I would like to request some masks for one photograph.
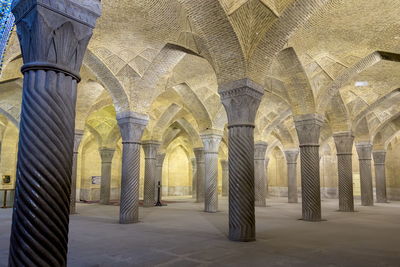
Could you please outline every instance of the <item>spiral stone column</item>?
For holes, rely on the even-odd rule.
[[[373,156],[375,168],[376,196],[376,202],[379,203],[386,203],[387,201],[386,184],[385,165],[386,151],[382,150],[375,150],[377,151],[373,151]]]
[[[265,159],[266,151],[269,145],[265,142],[260,142],[262,141],[255,143],[255,149],[254,147],[255,154],[254,159],[255,181],[255,206],[261,207],[265,207],[266,205],[266,174]]]
[[[338,175],[339,179],[338,183],[339,197],[339,211],[350,212],[354,212],[354,199],[353,188],[352,165],[352,152],[354,137],[351,132],[341,132],[333,134],[333,137],[336,145],[338,164]]]
[[[323,123],[323,118],[318,114],[306,114],[295,117],[295,125],[299,140],[300,147],[301,169],[302,199],[302,219],[306,221],[321,221],[321,204],[320,181],[319,150],[319,145],[320,129]]]
[[[83,135],[83,131],[81,130],[75,130],[74,140],[73,157],[72,173],[71,180],[71,185],[70,206],[70,214],[76,214],[76,197],[77,177],[77,168],[78,154],[79,146],[81,142]]]
[[[255,117],[264,92],[264,88],[249,79],[244,79],[225,84],[219,87],[219,93],[228,117],[229,141],[229,239],[235,241],[255,241],[255,203],[254,188],[255,184],[254,179],[254,137]]]
[[[361,200],[362,206],[373,206],[373,190],[372,179],[371,160],[372,144],[369,142],[361,142],[356,144],[356,149],[358,154],[359,160],[360,175],[361,191]]]
[[[155,201],[157,201],[158,195],[158,182],[160,182],[160,187],[161,185],[160,192],[160,202],[162,199],[162,175],[163,165],[166,154],[164,153],[158,153],[156,157],[156,174],[155,193]]]
[[[228,161],[226,160],[220,160],[222,172],[222,196],[224,197],[228,196],[229,188],[229,170]]]
[[[144,188],[144,207],[153,207],[155,203],[154,201],[155,197],[156,179],[156,157],[160,144],[158,141],[145,141],[142,145],[144,150],[145,156],[145,165]]]
[[[141,139],[145,128],[148,122],[148,116],[130,111],[117,113],[117,119],[121,134],[123,147],[122,160],[121,190],[120,205],[120,216],[119,223],[124,224],[137,223],[139,220],[139,191],[140,169],[140,157]]]
[[[196,171],[197,173],[196,166],[196,159],[194,158],[191,159],[192,173],[192,191],[191,189],[192,194],[192,198],[195,199],[196,199],[197,182],[196,177]]]
[[[205,194],[205,212],[217,212],[218,208],[218,155],[219,145],[222,139],[222,135],[213,133],[201,134],[204,147],[205,176],[205,186],[204,190]]]
[[[50,1],[40,0],[15,0],[12,4],[12,11],[14,15],[24,64],[21,70],[24,75],[23,92],[19,139],[15,203],[13,214],[9,259],[9,266],[66,266],[72,170],[74,138],[76,94],[77,84],[80,80],[79,73],[85,51],[97,19],[100,14],[100,1],[90,0],[84,2],[67,0],[54,0]]]
[[[115,150],[115,149],[103,147],[99,149],[99,150],[101,158],[101,177],[100,198],[100,203],[106,205],[110,204],[111,179],[112,161]]]
[[[291,150],[286,150],[284,151],[287,163],[288,185],[288,203],[298,203],[297,181],[297,161],[299,152],[298,149],[293,149]]]
[[[204,192],[205,186],[205,169],[204,148],[196,148],[193,150],[196,158],[196,176],[197,184],[196,189],[197,187],[196,196],[196,202],[199,203],[203,202],[205,198]]]

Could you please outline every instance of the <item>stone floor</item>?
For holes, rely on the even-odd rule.
[[[228,223],[227,214],[227,200],[220,200],[221,211],[215,214],[202,213],[202,205],[187,201],[172,203],[166,207],[141,209],[141,223],[133,225],[121,225],[117,224],[118,206],[101,206],[97,204],[78,204],[79,214],[71,217],[70,232],[69,266],[111,266],[115,267],[132,266],[258,266],[387,266],[400,266],[400,201],[387,204],[377,204],[373,207],[357,207],[358,212],[352,213],[336,212],[337,200],[323,200],[323,214],[327,221],[315,223],[300,221],[301,204],[287,204],[283,198],[268,199],[269,207],[256,209],[257,217],[257,241],[249,243],[237,243],[226,240]],[[0,266],[6,266],[8,250],[11,219],[11,210],[0,210]]]

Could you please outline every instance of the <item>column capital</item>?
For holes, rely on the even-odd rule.
[[[294,121],[299,140],[300,146],[319,146],[320,129],[324,122],[324,117],[319,114],[305,114],[294,117]]]
[[[165,153],[158,153],[156,156],[156,166],[158,167],[162,167],[163,165],[164,160],[166,155]]]
[[[75,130],[74,137],[74,146],[73,151],[76,155],[78,153],[79,147],[84,134],[84,131],[82,130]]]
[[[376,165],[385,165],[386,153],[386,151],[384,150],[376,150],[372,152],[374,161],[375,166]]]
[[[218,154],[219,149],[219,145],[222,139],[222,135],[221,134],[211,133],[204,133],[206,134],[201,134],[200,136],[203,142],[204,148],[204,153],[211,153]]]
[[[346,132],[338,132],[333,134],[334,141],[336,146],[337,154],[338,155],[352,155],[352,151],[353,147],[354,137],[352,133],[353,132],[348,131]]]
[[[356,143],[356,148],[359,159],[360,160],[371,160],[371,154],[373,145],[369,142],[358,142],[360,143]]]
[[[142,146],[145,154],[145,159],[156,159],[157,153],[161,143],[159,141],[151,140],[147,140],[142,142]]]
[[[79,81],[79,72],[83,59],[84,54],[96,23],[97,18],[101,15],[101,7],[100,0],[17,0],[12,3],[12,11],[16,19],[17,31],[20,41],[24,64],[22,68],[22,72],[30,70],[51,70],[63,73],[68,75]]]
[[[265,157],[268,146],[268,143],[261,141],[257,141],[254,146],[254,159],[257,160],[265,160]]]
[[[287,164],[297,164],[298,154],[299,156],[299,150],[297,149],[287,149],[289,150],[285,150],[284,153],[286,158]]]
[[[120,130],[123,144],[130,144],[128,143],[140,144],[140,143],[144,130],[148,123],[148,116],[146,115],[130,111],[126,111],[117,114],[116,116]]]
[[[256,83],[251,80],[246,78],[232,82],[221,85],[219,89],[219,93],[221,97],[222,103],[225,107],[228,118],[229,127],[245,125],[254,127],[255,120],[256,114],[262,98],[264,94],[264,87]]]
[[[197,163],[204,163],[205,159],[204,158],[204,148],[194,148],[193,151],[195,155]]]
[[[113,158],[114,152],[115,154],[115,149],[113,148],[101,147],[100,146],[99,151],[101,157],[102,163],[111,163]]]

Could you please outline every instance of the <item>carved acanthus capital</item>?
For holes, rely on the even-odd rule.
[[[12,5],[12,11],[16,19],[17,31],[20,42],[24,63],[25,65],[21,68],[23,72],[31,69],[52,70],[72,76],[79,81],[79,73],[83,59],[84,54],[96,23],[97,18],[101,15],[101,7],[100,0],[15,0]]]
[[[100,146],[99,151],[101,157],[102,163],[111,163],[113,158],[114,152],[115,154],[115,149],[113,148],[101,147]]]
[[[249,79],[243,79],[228,83],[220,86],[219,93],[221,97],[222,103],[224,105],[228,118],[228,122],[230,127],[237,125],[245,125],[254,126],[256,114],[264,94],[264,88]]]
[[[147,141],[143,141],[142,144],[143,149],[145,154],[145,158],[148,159],[156,159],[161,142],[153,140],[149,140]]]
[[[352,132],[337,132],[339,133],[334,133],[333,136],[336,147],[337,153],[337,155],[352,155],[352,151],[353,147],[354,137],[352,134]]]
[[[300,146],[319,146],[320,129],[324,122],[323,116],[319,114],[304,114],[306,115],[301,115],[294,118],[295,125],[299,140]]]
[[[266,152],[268,147],[268,143],[260,141],[259,141],[255,143],[254,148],[254,159],[257,160],[265,160]]]
[[[371,160],[372,147],[373,147],[371,143],[369,142],[361,142],[356,144],[356,148],[359,159],[360,160]]]
[[[148,117],[149,116],[129,111],[125,112],[117,113],[117,119],[121,134],[122,138],[123,144],[130,144],[128,143],[140,144],[141,139],[145,128],[146,128],[148,121]]]
[[[384,150],[376,150],[372,152],[374,153],[373,154],[374,164],[377,165],[384,165],[385,163],[386,155],[386,151]]]
[[[286,158],[287,164],[297,164],[298,154],[299,156],[299,150],[297,149],[292,149],[288,150],[285,150],[284,153]]]
[[[84,133],[84,131],[82,130],[75,130],[74,139],[74,148],[73,152],[76,153],[78,153],[79,147],[83,137]]]
[[[162,167],[163,165],[164,160],[166,155],[165,153],[158,153],[156,157],[156,166],[158,167]]]
[[[197,163],[203,163],[205,162],[204,153],[204,148],[194,148],[193,151],[195,155]]]
[[[204,152],[207,153],[213,153],[218,154],[219,149],[219,145],[222,139],[222,135],[213,133],[208,133],[204,134],[201,134],[200,136],[203,142],[204,148]]]

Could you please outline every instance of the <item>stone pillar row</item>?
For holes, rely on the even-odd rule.
[[[339,133],[335,133],[333,136],[335,143],[337,152],[338,168],[338,174],[339,180],[338,184],[339,194],[339,211],[350,212],[354,211],[354,199],[353,188],[352,165],[352,152],[354,137],[351,132],[341,132]]]
[[[57,0],[49,1],[35,0],[29,1],[15,0],[12,5],[12,11],[14,15],[24,64],[21,70],[24,75],[19,141],[15,203],[13,213],[9,260],[9,266],[66,266],[72,173],[77,85],[80,80],[79,74],[85,52],[97,19],[101,15],[100,1],[83,1]]]
[[[197,192],[196,194],[197,188],[197,180],[196,176],[197,170],[196,171],[197,166],[196,163],[196,159],[194,158],[191,159],[192,173],[192,198],[195,199],[196,199]]]
[[[255,145],[254,151],[255,157],[254,155],[255,189],[255,206],[261,207],[265,207],[266,205],[266,170],[265,157],[268,146],[269,145],[265,142],[258,141]]]
[[[83,130],[75,130],[74,140],[73,155],[72,173],[71,178],[71,185],[70,206],[70,214],[76,214],[76,198],[77,178],[77,172],[78,154],[79,148],[83,135]]]
[[[222,196],[224,197],[228,196],[229,188],[229,170],[228,161],[226,160],[220,160],[222,172]]]
[[[205,168],[204,153],[204,149],[202,148],[195,148],[194,151],[195,156],[196,160],[196,178],[197,184],[196,189],[197,187],[196,194],[196,203],[200,203],[204,201],[205,179]]]
[[[288,203],[298,203],[297,181],[297,162],[299,151],[298,149],[291,149],[293,150],[288,150],[284,151],[287,163],[288,186]]]
[[[158,195],[158,182],[160,182],[160,187],[161,185],[160,192],[160,202],[162,199],[162,173],[163,165],[166,154],[164,153],[158,153],[156,157],[156,174],[155,193],[155,201],[157,201]]]
[[[373,156],[375,168],[376,196],[376,202],[379,203],[387,203],[386,182],[385,167],[386,151],[382,150],[375,150],[377,151],[373,151]]]
[[[363,206],[373,206],[373,188],[372,181],[371,160],[372,144],[369,142],[361,142],[356,144],[356,149],[358,154],[359,160],[360,173],[361,191],[361,201]]]
[[[100,197],[100,203],[106,205],[110,204],[110,200],[111,180],[111,173],[112,161],[115,151],[116,150],[112,148],[102,147],[99,150],[99,151],[101,158],[101,176]]]
[[[320,182],[319,150],[319,145],[320,129],[323,123],[323,118],[318,114],[306,114],[296,117],[295,118],[295,125],[299,140],[300,145],[301,171],[302,199],[302,219],[306,221],[321,221],[321,205]]]
[[[160,143],[156,141],[150,141],[152,140],[143,142],[142,146],[144,150],[145,156],[145,165],[144,188],[144,207],[150,207],[154,206],[155,202],[154,201],[155,197],[156,179],[156,158]]]
[[[218,208],[218,155],[219,145],[222,139],[222,135],[213,133],[208,133],[200,135],[203,142],[204,148],[205,175],[205,188],[204,186],[205,194],[205,212],[217,212]]]
[[[254,139],[255,117],[263,95],[264,91],[263,87],[248,79],[243,79],[237,81],[221,85],[219,89],[219,93],[227,114],[228,119],[229,141],[229,239],[235,241],[251,241],[255,240],[255,221],[254,170]]]
[[[122,164],[121,187],[120,210],[120,216],[119,223],[124,224],[135,223],[139,221],[139,191],[140,169],[140,157],[141,139],[145,128],[148,122],[148,117],[144,115],[128,111],[117,114],[117,119],[122,138],[123,151],[122,154]]]

